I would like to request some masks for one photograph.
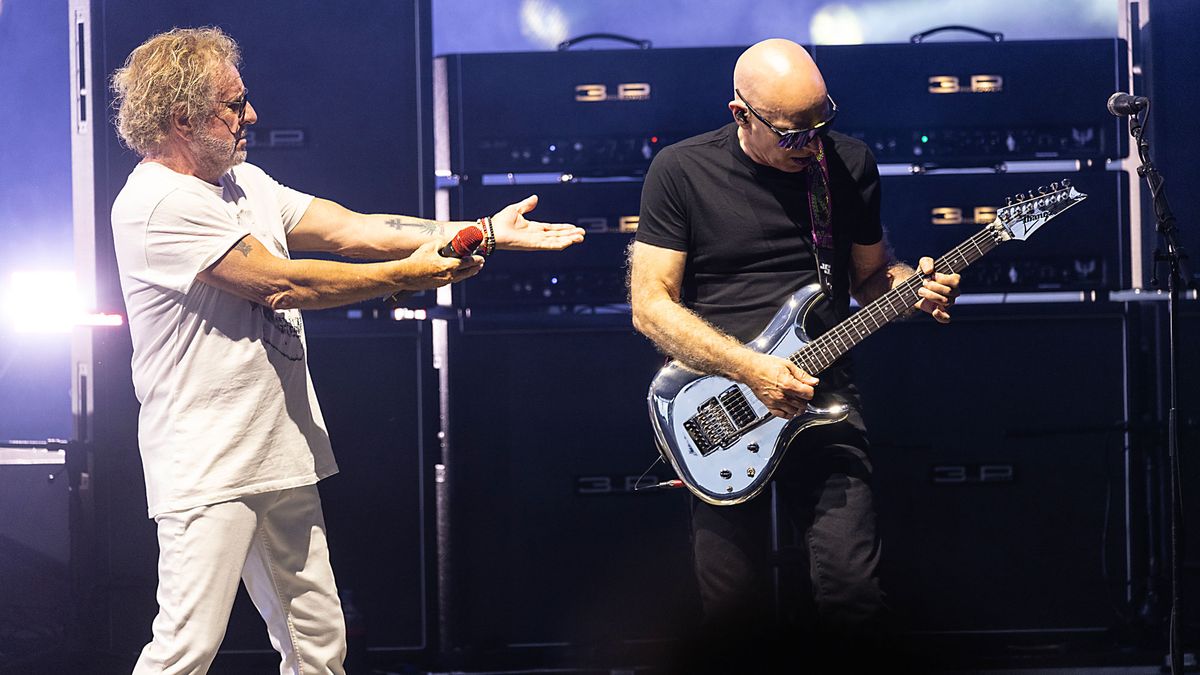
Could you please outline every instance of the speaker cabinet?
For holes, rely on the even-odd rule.
[[[1115,624],[1114,608],[1123,598],[1125,552],[1122,487],[1125,323],[1118,309],[1066,313],[1061,306],[1000,313],[997,308],[957,307],[952,324],[943,327],[922,315],[883,330],[858,347],[855,366],[871,442],[880,531],[883,538],[882,578],[890,603],[908,629],[920,631],[986,631],[1100,629]]]
[[[333,570],[347,615],[351,650],[421,650],[427,646],[432,594],[427,585],[434,565],[432,507],[433,463],[426,453],[437,445],[436,378],[432,368],[432,345],[428,322],[335,319],[317,314],[305,318],[309,365],[340,471],[319,483]],[[271,650],[262,621],[243,588],[240,592],[223,647],[224,651]]]
[[[21,647],[47,647],[60,640],[68,617],[70,537],[69,528],[69,486],[63,451],[52,451],[16,446],[0,446],[0,515],[0,573],[0,629],[6,652],[18,653]]]
[[[932,174],[909,176],[886,176],[882,179],[883,211],[881,218],[897,257],[914,265],[921,255],[937,258],[995,220],[997,209],[1006,205],[1006,198],[1066,179],[1088,198],[1034,232],[1027,240],[1004,243],[962,272],[964,292],[983,292],[1123,289],[1130,283],[1127,243],[1129,226],[1128,175],[1123,172],[1093,171],[1068,173]]]
[[[1121,122],[1103,108],[1108,96],[1128,82],[1125,41],[1104,39],[979,42],[928,42],[914,44],[820,45],[812,53],[842,111],[836,123],[840,131],[865,140],[881,163],[925,163],[988,166],[1014,160],[1077,159],[1116,159],[1126,155],[1129,143]]]
[[[732,71],[742,47],[707,47],[454,54],[437,58],[437,77],[445,79],[437,105],[446,111],[445,127],[446,165],[437,166],[479,186],[487,175],[565,173],[581,176],[624,176],[644,174],[654,154],[666,145],[727,123]],[[522,91],[522,106],[498,105],[516,90]]]
[[[1200,180],[1200,169],[1194,160],[1200,152],[1200,141],[1192,131],[1195,111],[1200,104],[1200,93],[1186,84],[1200,79],[1200,61],[1192,57],[1187,44],[1188,38],[1200,31],[1200,13],[1186,3],[1161,2],[1149,4],[1149,30],[1142,30],[1142,53],[1134,56],[1142,64],[1143,76],[1135,79],[1135,93],[1148,95],[1152,102],[1146,127],[1151,143],[1151,157],[1164,179],[1164,194],[1168,198],[1172,212],[1178,217],[1177,243],[1190,254],[1191,282],[1200,286],[1200,230],[1194,226],[1196,213],[1200,212],[1200,194],[1189,188]],[[1150,285],[1154,249],[1165,249],[1158,234],[1149,192],[1143,180],[1142,199],[1144,207],[1141,221],[1143,278],[1135,281],[1136,286]],[[1166,266],[1158,266],[1158,276],[1165,288]],[[1140,3],[1145,12],[1147,3]]]
[[[486,272],[453,287],[456,306],[476,308],[509,308],[552,305],[606,305],[626,302],[626,252],[637,226],[642,182],[633,179],[609,182],[583,182],[530,185],[462,186],[450,190],[451,220],[469,220],[492,214],[507,205],[537,193],[540,204],[530,217],[544,222],[568,222],[587,230],[586,242],[551,255],[537,252],[505,252],[488,260]]]
[[[658,456],[644,403],[649,382],[663,360],[648,341],[633,331],[625,314],[612,316],[562,317],[551,323],[474,319],[449,333],[449,423],[447,475],[451,485],[449,587],[452,607],[447,647],[460,653],[497,648],[564,646],[586,647],[614,655],[630,646],[679,636],[696,614],[685,491],[634,492],[634,488],[674,477],[668,466],[653,463]]]

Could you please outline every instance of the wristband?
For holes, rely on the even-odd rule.
[[[496,251],[496,243],[494,229],[490,217],[484,216],[477,221],[484,233],[484,241],[481,247],[481,252],[485,257],[490,255]]]

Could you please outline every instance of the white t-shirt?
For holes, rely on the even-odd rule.
[[[286,235],[300,220],[313,198],[282,186],[256,166],[242,163],[221,177],[219,187],[151,161],[136,166],[112,207],[112,230],[133,345],[132,371],[136,395],[141,403],[139,435],[150,517],[263,492],[312,484],[338,471],[308,370],[302,319],[299,310],[275,311],[198,281],[196,276],[213,264],[249,233],[279,257],[289,258]]]

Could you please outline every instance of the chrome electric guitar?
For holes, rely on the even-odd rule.
[[[847,417],[848,406],[819,391],[803,413],[788,421],[772,415],[746,386],[720,376],[704,375],[673,361],[657,372],[648,394],[649,411],[659,449],[686,486],[699,498],[714,505],[732,505],[754,498],[769,481],[791,440],[810,427],[840,422]],[[819,374],[851,348],[889,322],[908,313],[917,301],[923,278],[918,272],[818,337],[809,335],[805,327],[808,314],[824,298],[818,283],[795,291],[761,334],[746,346],[756,351],[787,358],[810,374]],[[935,262],[936,272],[958,273],[1004,241],[1025,239],[1051,219],[1087,197],[1065,180],[1008,200],[1008,205],[998,209],[995,220]]]

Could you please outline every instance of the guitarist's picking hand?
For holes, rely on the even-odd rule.
[[[917,293],[920,298],[916,304],[917,308],[929,314],[940,323],[949,323],[950,319],[948,308],[954,304],[954,300],[959,294],[958,287],[960,279],[960,274],[950,274],[934,273],[934,260],[929,257],[924,257],[919,260],[918,269],[921,275],[925,278]]]
[[[749,373],[744,382],[773,415],[789,420],[804,411],[808,401],[812,399],[815,387],[819,382],[818,378],[808,374],[789,360],[766,354],[755,353],[750,363]]]

